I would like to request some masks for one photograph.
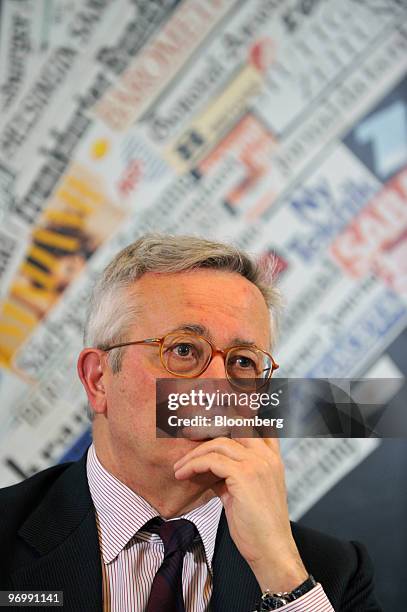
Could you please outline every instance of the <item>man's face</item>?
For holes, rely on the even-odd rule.
[[[267,351],[270,343],[270,316],[263,297],[256,286],[238,274],[213,270],[197,270],[190,272],[171,274],[146,274],[134,284],[134,292],[129,299],[133,300],[139,313],[127,341],[140,340],[155,337],[190,326],[203,327],[203,333],[216,347],[224,349],[242,342],[250,342]],[[99,432],[98,420],[103,419],[103,429],[115,456],[121,462],[152,468],[159,467],[173,476],[173,463],[200,442],[190,440],[156,438],[155,421],[156,409],[155,400],[156,378],[171,378],[160,362],[158,346],[132,345],[124,350],[120,373],[113,374],[105,358],[104,362],[103,385],[105,390],[106,404],[105,414],[96,416],[94,435],[97,445]],[[201,378],[225,378],[224,362],[221,356],[217,354]]]

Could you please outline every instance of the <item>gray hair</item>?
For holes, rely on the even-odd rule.
[[[127,335],[137,316],[137,307],[132,300],[128,299],[135,282],[147,273],[179,273],[204,268],[238,273],[251,282],[260,290],[271,313],[272,339],[276,336],[277,327],[276,322],[281,301],[279,291],[270,280],[273,274],[273,262],[263,266],[243,251],[233,246],[188,235],[175,236],[158,234],[147,234],[120,251],[106,268],[95,285],[90,301],[84,337],[85,345],[103,348],[128,340]],[[114,373],[120,372],[123,348],[111,350],[109,356],[110,364]]]

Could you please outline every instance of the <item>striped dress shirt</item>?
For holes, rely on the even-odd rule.
[[[107,471],[99,462],[93,443],[89,449],[87,459],[87,476],[91,495],[95,509],[102,563],[104,612],[144,612],[149,596],[154,577],[164,559],[164,547],[159,535],[150,533],[143,528],[148,521],[158,515],[157,511],[144,499]],[[187,612],[208,612],[210,599],[212,594],[212,561],[214,553],[216,535],[222,510],[222,504],[220,498],[214,497],[207,503],[177,518],[185,518],[194,523],[198,532],[191,550],[185,553],[182,578],[185,607]],[[334,612],[321,586],[319,585],[296,601],[283,607],[284,612]]]

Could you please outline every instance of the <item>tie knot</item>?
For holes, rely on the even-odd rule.
[[[164,545],[164,556],[166,557],[176,551],[180,551],[184,554],[191,546],[194,539],[198,532],[194,524],[190,521],[186,519],[178,519],[166,521],[158,517],[147,523],[146,527],[150,532],[158,534],[162,540]]]

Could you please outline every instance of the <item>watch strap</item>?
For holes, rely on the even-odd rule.
[[[290,592],[285,592],[271,593],[268,589],[262,594],[261,599],[257,607],[255,612],[269,612],[267,611],[278,609],[289,603],[293,602],[311,590],[318,584],[312,575],[309,575],[307,579],[297,587]]]
[[[309,575],[307,579],[298,587],[292,591],[287,595],[290,597],[289,602],[294,601],[309,591],[317,585],[316,581],[312,575]]]

